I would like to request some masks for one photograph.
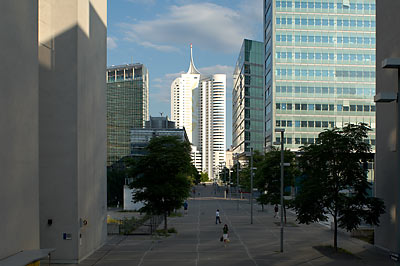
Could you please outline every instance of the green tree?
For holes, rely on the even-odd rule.
[[[362,221],[374,225],[379,225],[379,217],[384,211],[384,202],[376,197],[368,197],[367,191],[370,187],[367,177],[367,170],[364,166],[370,157],[370,145],[365,140],[370,129],[364,124],[355,125],[350,124],[341,129],[336,128],[320,133],[317,142],[308,146],[301,147],[302,155],[300,159],[300,163],[305,175],[298,194],[294,202],[297,218],[300,223],[308,223],[328,220],[329,215],[333,216],[334,226],[334,247],[337,251],[337,227],[344,228],[349,231],[357,228]]]
[[[281,195],[280,191],[281,183],[281,170],[280,166],[281,160],[281,151],[277,150],[273,150],[267,153],[266,153],[262,161],[258,163],[258,165],[254,180],[255,187],[261,192],[260,196],[257,200],[260,204],[264,205],[271,204],[280,204],[280,199]],[[295,178],[299,172],[297,166],[295,153],[294,153],[289,150],[284,150],[284,163],[290,163],[290,166],[285,167],[284,172],[284,187],[293,187]],[[287,204],[285,200],[283,208],[284,208],[285,221],[286,223],[286,206]]]
[[[109,167],[108,169],[107,167],[107,202],[109,206],[115,206],[119,203],[118,202],[122,203],[123,201],[123,189],[125,182],[126,175],[126,171],[123,169],[113,168]]]
[[[188,197],[191,186],[190,176],[192,171],[190,152],[191,150],[190,143],[181,141],[177,138],[172,136],[153,137],[146,148],[147,154],[140,159],[133,173],[134,180],[130,187],[138,189],[133,198],[134,202],[143,201],[145,206],[140,210],[151,214],[164,215],[164,229],[167,230],[167,217],[169,213],[176,209],[181,207],[185,199]]]
[[[200,181],[203,182],[208,182],[209,180],[208,173],[206,172],[202,172],[201,175]]]

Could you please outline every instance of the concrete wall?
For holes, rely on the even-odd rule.
[[[144,207],[144,203],[142,202],[138,202],[134,203],[132,200],[133,194],[137,190],[131,189],[128,186],[124,185],[123,192],[123,201],[124,199],[123,206],[123,210],[134,210],[138,211],[140,208]]]
[[[106,0],[77,0],[73,1],[57,0],[39,0],[39,56],[40,66],[39,73],[40,121],[39,125],[40,205],[40,244],[42,248],[55,247],[56,251],[51,258],[58,262],[75,262],[81,260],[103,244],[106,238],[106,109],[105,78],[103,74],[106,70]],[[63,239],[63,233],[71,234],[71,240]],[[48,225],[48,219],[52,219],[52,224]]]
[[[1,216],[0,237],[0,259],[11,255],[25,249],[39,249],[39,212],[38,183],[39,179],[38,166],[38,79],[37,40],[37,1],[29,0],[1,0],[0,5],[0,34],[1,38],[0,47],[0,78],[1,82],[0,89],[0,167],[1,171],[0,178],[0,212]]]
[[[377,103],[376,120],[376,196],[384,199],[386,207],[386,214],[382,216],[380,226],[376,228],[375,235],[375,244],[393,252],[400,252],[400,227],[399,218],[400,213],[399,198],[400,194],[399,187],[400,164],[399,127],[400,120],[398,103],[394,102],[390,103]],[[376,92],[398,92],[398,70],[382,69],[381,65],[384,58],[400,57],[400,28],[395,25],[400,25],[400,16],[397,14],[400,9],[400,1],[396,0],[387,0],[383,1],[376,1],[377,8],[376,13],[377,26],[376,31],[377,42],[376,47]]]

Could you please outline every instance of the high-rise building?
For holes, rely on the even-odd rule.
[[[199,135],[199,145],[202,156],[202,170],[207,172],[210,179],[212,180],[218,176],[219,171],[218,166],[226,161],[226,78],[226,74],[215,74],[208,77],[201,77],[200,86],[199,101],[193,104],[198,105],[200,110],[198,111],[200,120],[199,130],[195,133]]]
[[[193,61],[192,46],[191,44],[190,64],[188,72],[175,79],[171,85],[171,120],[176,122],[177,127],[181,128],[185,127],[189,140],[193,144],[192,153],[192,159],[199,172],[206,171],[211,179],[217,176],[217,168],[220,163],[225,161],[225,145],[226,107],[226,74],[217,74],[206,76],[202,75],[196,68]]]
[[[294,1],[264,0],[264,48],[265,58],[264,67],[266,148],[270,147],[275,140],[280,140],[280,134],[275,132],[275,128],[285,128],[285,147],[296,150],[302,145],[309,143],[314,143],[319,133],[325,129],[343,126],[347,123],[365,123],[372,127],[373,131],[369,133],[369,142],[375,148],[375,105],[373,101],[375,90],[375,0],[350,1],[346,0]]]
[[[130,154],[130,132],[132,128],[143,128],[149,117],[149,78],[147,68],[142,64],[129,64],[109,67],[106,74],[107,82],[107,165],[109,166],[126,156]]]
[[[195,146],[199,146],[198,126],[199,124],[199,98],[198,100],[199,90],[200,72],[196,68],[193,61],[192,50],[192,44],[191,46],[191,52],[189,69],[186,74],[181,74],[181,76],[175,79],[171,85],[171,120],[176,122],[176,126],[179,128],[185,127],[190,142]]]
[[[262,152],[264,151],[265,136],[264,135],[264,118],[263,75],[263,68],[264,56],[263,52],[264,46],[262,42],[244,39],[233,75],[232,106],[232,152],[235,154],[241,154],[245,152],[250,152],[250,148]]]

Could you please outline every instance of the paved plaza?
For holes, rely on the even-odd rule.
[[[79,265],[85,266],[92,265],[98,266],[102,265],[119,266],[138,265],[143,266],[168,265],[174,266],[187,265],[205,265],[214,266],[230,265],[235,266],[260,265],[338,265],[342,266],[353,265],[396,265],[389,257],[372,246],[360,240],[350,237],[344,233],[340,233],[338,237],[339,246],[352,253],[353,255],[343,253],[333,254],[325,249],[316,249],[315,246],[333,245],[333,235],[330,229],[319,224],[305,225],[297,225],[293,214],[288,213],[288,225],[285,229],[284,238],[284,252],[280,254],[280,226],[271,206],[262,211],[260,205],[254,205],[254,222],[250,225],[250,205],[248,200],[241,200],[238,207],[238,201],[234,199],[224,199],[221,192],[215,194],[214,190],[211,186],[207,187],[198,186],[196,192],[201,194],[189,200],[188,214],[182,217],[169,218],[169,227],[174,227],[179,232],[168,237],[142,236],[138,235],[126,236],[109,236],[109,242]],[[226,247],[219,240],[222,234],[222,228],[224,224],[228,224],[230,241]],[[222,224],[215,225],[215,210],[220,209]]]

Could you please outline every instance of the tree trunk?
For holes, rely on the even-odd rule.
[[[262,205],[262,211],[264,211],[264,204],[260,204]]]
[[[336,252],[338,248],[337,247],[337,213],[335,210],[335,214],[333,218],[334,218],[334,248]]]
[[[167,222],[168,212],[165,212],[164,215],[164,230],[167,231]]]

